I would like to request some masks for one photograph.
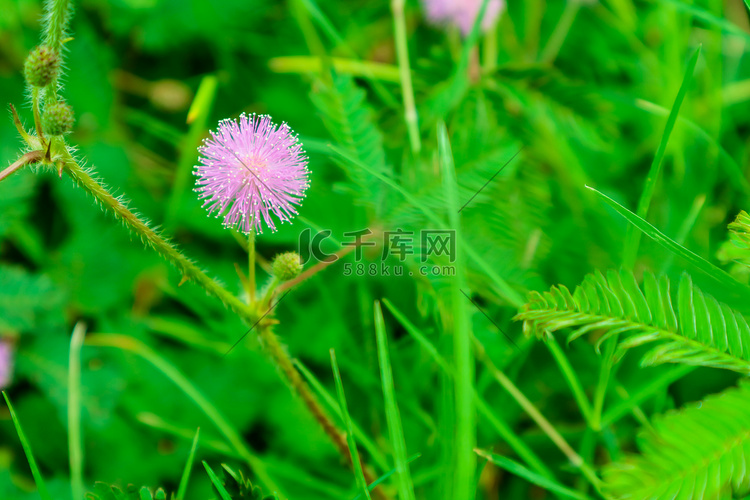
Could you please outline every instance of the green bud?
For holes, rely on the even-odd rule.
[[[273,275],[281,281],[287,281],[295,278],[302,272],[302,266],[301,257],[296,252],[286,252],[276,256],[272,264]]]
[[[74,117],[72,108],[64,102],[58,102],[46,106],[42,118],[42,125],[45,133],[51,136],[63,135],[71,130],[74,122]]]
[[[44,87],[48,85],[58,76],[60,68],[60,58],[58,53],[49,47],[42,45],[32,50],[25,61],[24,70],[25,80],[31,85],[37,87]]]

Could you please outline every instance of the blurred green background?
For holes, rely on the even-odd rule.
[[[444,96],[460,66],[463,40],[458,32],[428,25],[418,2],[406,2],[408,41],[424,150],[416,159],[410,152],[403,114],[389,1],[319,0],[320,13],[340,39],[330,39],[300,3],[301,15],[288,2],[252,0],[83,0],[76,3],[65,63],[64,96],[75,110],[77,125],[68,141],[114,192],[127,198],[133,210],[161,227],[187,254],[238,294],[243,289],[234,265],[247,266],[242,242],[202,209],[191,189],[198,142],[219,120],[246,112],[266,113],[298,132],[310,156],[311,186],[297,220],[258,237],[259,281],[275,253],[297,249],[298,234],[307,227],[332,229],[334,237],[365,227],[388,229],[425,227],[424,217],[381,182],[363,186],[335,160],[327,144],[335,141],[310,94],[320,92],[321,81],[298,21],[307,19],[329,55],[386,65],[375,81],[356,71],[353,82],[367,101],[357,105],[381,132],[387,168],[422,204],[443,210],[435,159],[437,118],[445,118],[450,134],[462,201],[468,199],[517,151],[522,151],[461,215],[466,242],[520,294],[561,282],[573,288],[589,271],[619,267],[626,223],[585,190],[587,183],[634,209],[690,56],[701,44],[700,58],[668,150],[648,220],[698,254],[731,269],[731,257],[720,252],[728,223],[747,202],[747,171],[750,85],[748,15],[741,0],[510,1],[495,27],[481,38],[470,65],[484,70],[447,106]],[[66,177],[28,167],[0,184],[0,339],[14,347],[12,379],[7,388],[55,500],[70,498],[66,421],[68,348],[74,324],[84,322],[89,333],[123,334],[144,341],[187,376],[228,419],[291,499],[354,498],[355,478],[250,337],[228,356],[222,354],[248,327],[196,286],[180,283],[180,275],[100,209]],[[246,468],[246,463],[229,453],[213,422],[164,375],[137,355],[113,348],[84,346],[82,383],[86,481],[176,489],[196,427],[202,428],[198,459]],[[446,279],[344,276],[341,261],[300,285],[279,305],[277,333],[295,356],[335,395],[328,350],[336,348],[352,416],[377,446],[390,455],[375,345],[372,301],[386,297],[446,353],[452,348],[443,320]],[[473,330],[494,360],[574,447],[599,466],[633,450],[638,421],[627,414],[601,436],[592,439],[555,362],[542,344],[522,337],[513,307],[480,267],[468,263],[468,290],[490,317],[520,346],[516,349],[482,313],[470,307]],[[386,311],[397,391],[409,454],[421,454],[411,465],[418,498],[437,498],[452,461],[451,418],[445,382],[433,360]],[[4,105],[14,103],[28,127],[33,119],[21,71],[27,52],[39,42],[42,5],[38,0],[0,0],[0,94]],[[506,422],[571,487],[581,482],[555,447],[480,365],[476,385],[497,418]],[[0,409],[0,499],[38,498],[8,411]],[[652,397],[641,406],[648,415],[693,401],[732,385],[736,376],[700,368]],[[545,498],[549,494],[523,480],[483,464],[478,498]],[[691,266],[644,238],[636,268],[677,275]],[[600,360],[587,340],[564,348],[586,391],[595,388]],[[670,368],[638,368],[638,355],[624,359],[617,378],[623,390],[634,391]],[[17,158],[22,144],[8,115],[0,123],[0,158],[8,164]],[[509,452],[491,425],[480,417],[477,431],[480,448]],[[211,483],[197,462],[187,499],[212,498]],[[185,120],[201,81],[207,81],[210,103],[190,125]],[[697,276],[693,278],[725,301],[734,300]],[[380,262],[378,249],[365,254],[366,261]],[[606,404],[619,401],[614,388]]]

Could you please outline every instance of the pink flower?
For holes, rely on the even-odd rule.
[[[12,372],[12,351],[10,343],[0,339],[0,389],[4,389],[10,385]]]
[[[282,222],[291,220],[297,213],[295,205],[299,205],[309,184],[308,160],[297,137],[285,123],[275,126],[268,115],[243,115],[237,120],[224,120],[199,149],[199,163],[194,172],[198,178],[196,190],[211,214],[215,212],[217,217],[223,216],[223,225],[240,229],[247,234],[254,229],[259,233],[263,232],[261,220],[273,231],[277,230],[272,214]]]
[[[465,37],[469,34],[478,15],[483,2],[483,0],[422,0],[428,20],[432,23],[438,25],[450,25],[457,26]],[[483,30],[490,28],[496,21],[500,13],[505,7],[505,0],[489,0],[481,26]]]

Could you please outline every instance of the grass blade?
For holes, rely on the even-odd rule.
[[[522,465],[512,460],[497,454],[492,453],[476,448],[475,452],[481,457],[486,459],[497,466],[513,474],[523,478],[535,485],[557,494],[563,497],[584,500],[589,497],[580,492],[566,487],[556,481],[551,480],[532,471],[526,468]]]
[[[311,386],[316,391],[323,401],[335,415],[343,420],[343,418],[340,406],[310,370],[302,364],[299,360],[295,360],[295,365]],[[363,448],[367,451],[372,458],[373,462],[384,471],[389,469],[388,463],[385,457],[375,444],[362,430],[356,421],[352,420],[353,430],[355,439],[362,444]]]
[[[358,486],[362,491],[366,499],[371,499],[360,460],[353,432],[353,427],[346,402],[343,384],[338,365],[336,361],[335,351],[331,348],[330,352],[332,367],[336,385],[339,402],[342,413],[342,419],[346,429],[347,437],[347,442],[349,446],[350,454]]]
[[[176,500],[183,500],[186,492],[189,479],[195,456],[198,444],[200,432],[200,428],[197,428],[192,444],[190,452],[179,484]]]
[[[393,468],[385,473],[370,484],[367,488],[371,491],[377,486],[396,473],[397,469]],[[421,454],[415,454],[407,459],[406,463],[408,464],[414,461],[422,456]],[[358,500],[363,496],[360,494],[355,497],[351,500]]]
[[[226,490],[223,485],[221,481],[215,473],[207,463],[206,461],[202,461],[203,465],[207,472],[212,483],[219,493],[222,500],[232,500],[232,498]]]
[[[591,187],[585,186],[612,207],[619,214],[638,229],[659,244],[684,259],[696,268],[737,294],[746,298],[750,296],[750,290],[724,271],[688,249],[680,245],[664,234],[651,224],[606,195]]]
[[[407,450],[399,411],[396,399],[392,370],[389,353],[387,336],[380,303],[376,301],[374,306],[375,314],[375,326],[380,367],[385,405],[385,410],[389,433],[394,453],[394,459],[397,471],[396,478],[400,500],[415,500],[414,488],[407,460]]]
[[[553,480],[554,476],[539,457],[513,431],[505,422],[494,415],[489,406],[474,388],[473,397],[479,414],[487,420],[511,449],[531,467],[540,474]],[[453,376],[453,370],[447,361],[440,354],[436,347],[427,339],[426,335],[408,320],[404,314],[400,311],[387,299],[383,299],[383,303],[405,329],[425,350],[439,367],[449,376]]]
[[[19,420],[7,394],[3,391],[2,393],[10,412],[10,414],[23,449],[28,461],[30,469],[38,490],[40,497],[44,500],[52,500],[38,466],[33,456],[30,444],[27,439],[23,431]]]
[[[238,432],[192,382],[170,362],[145,344],[133,338],[124,335],[110,334],[98,334],[88,338],[87,345],[119,348],[133,353],[143,358],[164,374],[168,378],[206,414],[231,445],[247,463],[260,482],[272,491],[281,491],[267,472],[267,468],[264,462],[251,452]]]
[[[473,451],[476,444],[476,410],[473,397],[474,383],[474,355],[472,349],[472,339],[471,324],[463,291],[467,289],[461,252],[457,252],[455,259],[455,275],[450,282],[451,308],[443,311],[447,321],[453,325],[453,343],[455,370],[454,384],[456,425],[455,434],[455,467],[453,496],[457,498],[473,498],[475,494],[475,482],[476,456]],[[458,199],[458,190],[454,163],[446,126],[441,121],[438,125],[438,153],[450,227],[455,231],[455,238],[460,241],[461,237],[460,216],[460,205]]]
[[[646,219],[656,184],[659,178],[667,146],[676,122],[682,104],[692,78],[701,50],[700,46],[695,51],[688,62],[682,82],[666,122],[659,145],[649,170],[636,212],[638,216]],[[641,236],[640,232],[629,226],[627,233],[623,258],[624,266],[628,269],[632,269],[636,259]]]
[[[68,398],[67,402],[69,453],[71,480],[71,488],[74,499],[79,499],[84,497],[83,466],[84,458],[81,419],[81,351],[83,345],[86,328],[85,324],[80,322],[75,325],[70,342],[68,378]]]

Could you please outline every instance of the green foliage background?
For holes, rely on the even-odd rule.
[[[131,209],[160,226],[192,258],[235,293],[243,293],[234,265],[248,266],[243,243],[204,212],[191,189],[198,140],[221,119],[247,112],[267,113],[297,131],[310,156],[311,186],[297,219],[257,238],[260,283],[274,254],[296,249],[298,234],[306,227],[331,229],[335,238],[362,227],[416,230],[456,219],[438,145],[440,121],[445,120],[454,159],[458,204],[468,201],[515,153],[520,152],[461,213],[460,275],[466,292],[487,315],[461,296],[453,278],[417,276],[417,263],[407,262],[415,277],[344,276],[351,255],[297,286],[278,308],[276,334],[337,402],[328,349],[335,348],[350,415],[373,446],[360,452],[381,476],[394,466],[379,369],[373,302],[385,298],[384,322],[408,457],[416,498],[462,498],[452,488],[457,449],[453,382],[409,328],[417,329],[452,366],[460,367],[451,337],[471,331],[480,342],[474,387],[490,411],[477,417],[476,446],[524,463],[491,420],[501,421],[551,470],[556,482],[579,495],[648,497],[634,486],[660,477],[629,476],[638,436],[682,425],[670,410],[691,406],[722,390],[746,405],[747,384],[731,390],[745,371],[702,366],[640,365],[651,345],[633,345],[612,372],[603,401],[603,428],[593,429],[546,344],[524,334],[515,317],[527,294],[561,283],[573,291],[590,272],[620,268],[629,222],[584,186],[588,184],[634,212],[692,53],[702,47],[666,153],[647,220],[671,239],[732,275],[726,279],[644,237],[634,269],[638,283],[646,270],[671,277],[675,284],[686,270],[693,283],[741,316],[748,314],[746,251],[728,243],[727,226],[748,203],[747,172],[750,88],[748,12],[740,0],[571,2],[511,1],[492,33],[479,38],[477,59],[457,32],[428,25],[418,2],[406,2],[408,42],[423,150],[412,154],[405,122],[389,1],[144,0],[82,0],[76,3],[66,52],[65,95],[78,120],[69,141],[115,193],[129,198]],[[353,476],[319,427],[285,385],[251,336],[229,355],[222,355],[249,328],[194,284],[180,285],[180,274],[98,208],[82,190],[50,169],[26,168],[0,183],[0,337],[15,345],[13,381],[7,389],[53,499],[71,499],[67,433],[68,358],[71,332],[78,321],[85,322],[88,334],[120,334],[145,343],[186,376],[221,411],[289,499],[351,499],[359,493]],[[84,344],[81,375],[86,488],[93,491],[95,481],[176,490],[197,427],[202,432],[186,499],[218,498],[200,461],[248,469],[200,408],[144,358],[126,350]],[[21,71],[26,53],[38,43],[42,6],[38,0],[0,0],[0,97],[15,104],[27,126],[33,119]],[[0,498],[12,500],[39,498],[9,412],[0,411]],[[478,498],[544,498],[554,494],[542,479],[478,460]],[[495,382],[499,368],[584,460],[612,486],[598,493],[504,388]],[[608,325],[599,325],[599,333],[560,347],[588,399],[594,398],[605,362],[594,346]],[[185,123],[189,105],[207,74],[216,78],[215,96],[192,126]],[[10,117],[0,121],[0,159],[12,163],[22,146]],[[750,432],[716,400],[707,402],[723,431]],[[733,471],[734,494],[748,493],[739,472],[748,458],[738,451]],[[371,75],[336,64],[339,58],[377,63]],[[697,424],[683,439],[710,442],[710,431]],[[316,71],[320,49],[334,60],[335,72]],[[705,476],[727,484],[727,468],[705,472]],[[365,262],[380,263],[380,248],[365,253]],[[540,298],[525,310],[560,304]],[[399,485],[391,476],[385,489],[395,498]],[[645,395],[636,405],[626,403],[634,393]],[[740,365],[746,368],[750,357],[740,349]],[[460,330],[460,314],[468,315],[467,329]],[[687,412],[683,425],[701,421]]]

